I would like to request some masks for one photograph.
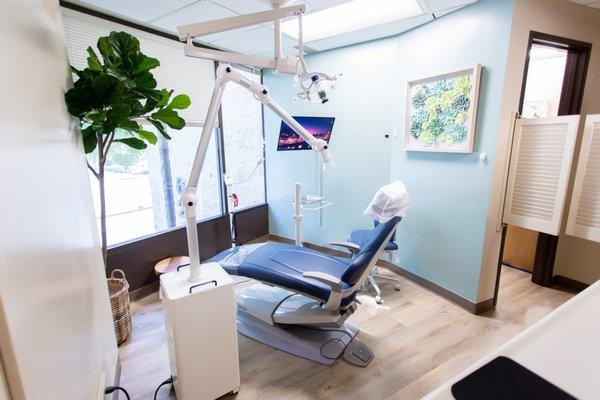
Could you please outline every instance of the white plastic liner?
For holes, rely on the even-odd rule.
[[[404,217],[410,206],[410,200],[404,183],[400,180],[398,180],[382,187],[377,191],[369,205],[364,212],[364,215],[369,216],[376,220],[383,223],[386,222],[395,216]]]
[[[222,259],[217,262],[225,269],[237,268],[245,259],[246,257],[254,251],[268,243],[263,243],[249,244],[237,247],[235,251],[232,252]]]

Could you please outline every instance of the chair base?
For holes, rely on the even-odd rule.
[[[375,300],[377,304],[382,304],[383,300],[381,296],[381,290],[376,280],[377,279],[382,279],[394,282],[396,283],[394,287],[395,290],[398,291],[400,290],[400,278],[391,277],[387,275],[380,274],[378,270],[379,267],[375,267],[372,271],[368,278],[365,282],[365,287],[368,282],[375,292],[376,293]]]
[[[345,322],[346,318],[354,312],[356,305],[352,305],[342,313],[323,310],[318,302],[305,296],[280,288],[270,286],[260,283],[251,283],[236,294],[238,306],[237,315],[237,328],[238,332],[261,343],[297,356],[326,365],[331,365],[335,360],[342,358],[352,364],[359,366],[367,366],[373,358],[373,352],[355,338],[360,329]]]

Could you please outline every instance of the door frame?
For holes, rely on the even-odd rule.
[[[527,81],[527,77],[530,59],[530,51],[533,44],[537,44],[564,49],[568,51],[558,112],[557,116],[579,114],[581,110],[592,44],[571,39],[535,31],[531,31],[529,37],[527,55],[524,71],[519,108],[519,113],[522,112]],[[559,238],[560,237],[539,232],[532,274],[532,282],[542,286],[551,286],[553,282],[553,273]]]
[[[538,44],[568,50],[568,54],[559,106],[558,115],[565,115],[580,114],[592,47],[591,43],[584,42],[537,31],[531,30],[529,36],[519,102],[519,115],[522,114],[530,60],[530,52],[533,45]],[[559,237],[539,232],[532,274],[532,282],[542,286],[551,286],[553,282],[553,273]],[[494,306],[498,300],[499,284],[507,226],[503,222],[502,227],[502,236],[494,296]]]

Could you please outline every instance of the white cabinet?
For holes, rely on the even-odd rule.
[[[178,272],[167,273],[161,276],[161,292],[168,338],[169,360],[178,400],[212,400],[231,392],[237,392],[240,385],[238,347],[236,324],[236,309],[233,279],[216,263],[202,264],[202,279],[198,282],[188,282],[189,268],[183,268]]]

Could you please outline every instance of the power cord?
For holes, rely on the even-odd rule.
[[[154,394],[154,400],[158,399],[157,398],[158,393],[161,387],[168,384],[172,384],[173,382],[173,378],[171,375],[171,377],[162,382],[157,388]]]
[[[130,397],[128,393],[123,387],[117,386],[110,386],[106,388],[104,393],[106,394],[110,394],[118,390],[122,391],[125,395],[127,399],[128,400],[130,400]]]

